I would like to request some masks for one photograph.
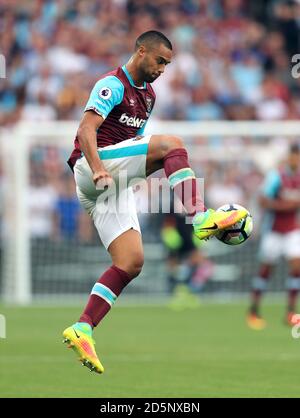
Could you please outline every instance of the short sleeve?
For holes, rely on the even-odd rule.
[[[276,197],[281,186],[281,178],[279,172],[275,170],[273,170],[267,175],[263,184],[262,191],[262,193],[265,197],[270,198],[274,198]]]
[[[105,119],[114,107],[118,105],[122,102],[124,94],[124,87],[121,81],[117,77],[113,76],[107,76],[97,82],[92,90],[84,111],[92,110],[94,111]]]

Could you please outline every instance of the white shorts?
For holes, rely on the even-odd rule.
[[[87,211],[93,220],[101,240],[106,249],[116,238],[129,229],[134,229],[141,233],[136,210],[135,200],[132,186],[146,178],[146,159],[151,135],[129,139],[117,144],[98,149],[100,156],[105,168],[111,175],[115,182],[114,186],[105,191],[96,190],[92,177],[92,172],[85,157],[78,159],[74,167],[74,174],[75,178],[77,195],[81,204]]]
[[[259,257],[262,262],[270,264],[275,264],[281,255],[282,256],[288,259],[300,258],[300,229],[284,234],[279,233],[275,232],[270,232],[264,235],[262,238],[259,251]]]

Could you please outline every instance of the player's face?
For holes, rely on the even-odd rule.
[[[164,71],[166,66],[171,62],[172,55],[172,51],[162,44],[160,44],[154,47],[145,47],[141,46],[140,55],[141,59],[140,64],[140,71],[143,78],[145,82],[151,83],[157,79]]]

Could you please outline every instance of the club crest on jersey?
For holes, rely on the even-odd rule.
[[[107,100],[111,97],[112,93],[111,89],[108,87],[103,87],[99,92],[99,97],[105,100]]]
[[[152,98],[150,97],[146,97],[146,104],[147,112],[150,113],[152,109]]]

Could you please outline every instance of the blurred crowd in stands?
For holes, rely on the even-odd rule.
[[[300,1],[262,0],[154,0],[92,0],[0,0],[0,53],[6,60],[6,78],[0,79],[0,126],[10,127],[20,120],[36,121],[53,120],[79,120],[93,85],[102,74],[126,62],[132,54],[136,37],[146,30],[157,29],[166,34],[173,42],[175,55],[172,64],[166,68],[165,74],[153,84],[158,97],[152,118],[156,119],[196,121],[225,119],[234,120],[294,120],[300,118],[300,78],[292,77],[292,57],[300,52]],[[63,159],[51,146],[32,155],[30,203],[32,212],[32,234],[38,235],[71,236],[76,232],[84,240],[89,240],[92,233],[88,222],[74,197],[74,186],[67,174]],[[261,173],[253,166],[221,167],[216,164],[203,166],[200,174],[206,177],[208,199],[214,207],[229,200],[247,204],[261,178]],[[46,216],[39,222],[39,214],[44,211],[52,216]],[[249,172],[252,180],[243,183],[244,176],[249,180]]]
[[[0,53],[6,58],[7,78],[0,81],[0,124],[10,124],[19,119],[32,120],[79,119],[92,87],[100,75],[126,62],[132,53],[136,36],[149,29],[159,29],[172,39],[175,50],[173,63],[156,83],[157,101],[154,117],[161,119],[212,120],[228,118],[233,120],[246,119],[272,120],[277,119],[297,119],[300,115],[300,78],[291,77],[292,55],[299,53],[300,1],[262,0],[256,2],[248,0],[158,0],[151,2],[147,0],[22,0],[0,0]]]

